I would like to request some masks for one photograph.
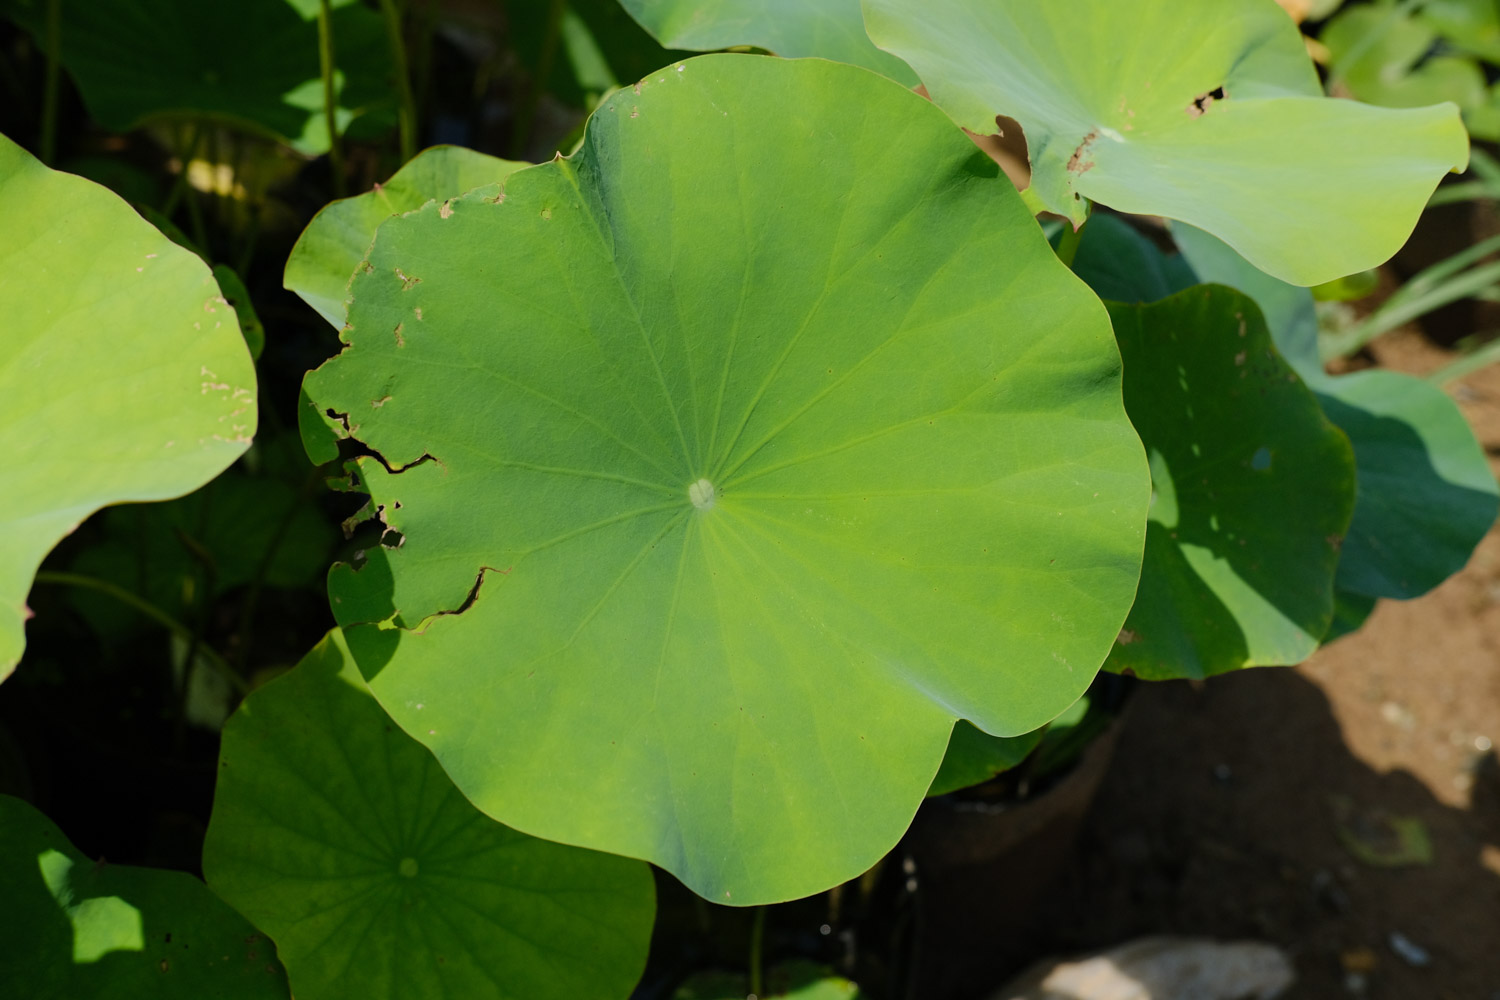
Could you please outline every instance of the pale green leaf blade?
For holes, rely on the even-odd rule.
[[[739,46],[754,46],[784,57],[819,57],[860,66],[882,74],[910,87],[919,83],[914,72],[897,57],[876,47],[866,34],[858,0],[631,0],[620,0],[628,12],[665,47],[693,51],[709,51]]]
[[[343,623],[392,619],[400,630],[353,629],[349,641],[377,696],[483,810],[529,833],[656,861],[713,900],[740,904],[804,896],[859,874],[896,843],[934,776],[956,717],[999,736],[1031,732],[1083,692],[1117,633],[1134,592],[1148,489],[1144,458],[1120,402],[1118,355],[1101,305],[1059,262],[999,170],[925,100],[867,71],[825,61],[713,56],[691,60],[605,103],[576,157],[512,174],[502,201],[484,191],[384,223],[353,290],[348,349],[306,380],[308,395],[381,457],[360,460],[359,474],[396,538],[330,578],[335,613]]]
[[[7,321],[0,343],[0,448],[8,455],[7,506],[0,518],[0,680],[10,672],[24,648],[25,598],[36,570],[48,550],[93,511],[111,502],[167,499],[191,491],[217,475],[247,448],[257,425],[255,372],[235,317],[202,261],[163,236],[108,190],[81,178],[49,170],[15,144],[0,136],[0,270],[0,313]]]
[[[370,695],[338,632],[332,633],[294,669],[251,695],[225,726],[215,804],[204,848],[204,872],[215,891],[256,920],[277,942],[298,1000],[391,996],[411,1000],[572,1000],[581,997],[626,998],[643,969],[655,902],[651,876],[645,865],[530,838],[488,819],[465,800],[427,751],[396,728]]]
[[[211,997],[233,1000],[289,1000],[287,981],[273,944],[192,876],[179,872],[109,864],[84,857],[49,819],[21,800],[0,794],[0,952],[0,996],[44,1000],[200,1000]]]
[[[1275,350],[1259,308],[1247,296],[1222,286],[1199,286],[1145,307],[1114,304],[1109,308],[1126,367],[1125,405],[1151,459],[1154,494],[1140,585],[1134,607],[1105,667],[1149,679],[1199,678],[1252,666],[1299,663],[1317,648],[1331,621],[1340,545],[1354,506],[1354,458],[1346,438],[1325,419],[1316,398]]]
[[[1018,119],[1027,137],[1036,194],[1047,208],[1081,223],[1090,199],[1128,213],[1166,216],[1208,229],[1266,271],[1298,284],[1316,284],[1384,262],[1404,241],[1441,176],[1467,162],[1467,137],[1455,108],[1383,109],[1323,98],[1297,29],[1272,0],[1229,0],[1214,4],[1165,5],[1139,0],[1100,4],[1084,0],[939,0],[915,6],[903,0],[863,0],[871,38],[913,65],[936,102],[968,129],[990,133],[997,113]]]
[[[360,195],[331,202],[315,216],[292,249],[284,272],[284,285],[309,304],[337,329],[343,326],[348,285],[373,240],[378,226],[389,217],[418,209],[431,200],[456,197],[481,186],[495,184],[527,164],[509,161],[455,146],[439,146],[425,150],[402,167],[386,183]]]
[[[318,49],[317,0],[237,0],[231,3],[190,0],[57,0],[62,3],[61,62],[72,75],[92,116],[110,131],[125,132],[151,121],[184,121],[226,123],[285,141],[309,156],[329,150]],[[394,124],[394,98],[388,79],[388,44],[383,19],[359,0],[332,0],[332,32],[336,49],[339,127],[387,128]],[[0,0],[0,12],[11,16],[39,41],[44,37],[49,0]]]

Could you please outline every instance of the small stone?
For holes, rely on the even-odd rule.
[[[1170,938],[1145,938],[1075,961],[1043,963],[991,996],[990,1000],[1274,1000],[1293,984],[1295,977],[1289,957],[1275,946],[1258,942],[1221,943],[1200,939]]]
[[[1388,940],[1391,948],[1401,959],[1411,966],[1419,968],[1427,966],[1431,963],[1431,956],[1429,952],[1399,932],[1392,931]]]

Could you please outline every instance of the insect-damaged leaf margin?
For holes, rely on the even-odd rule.
[[[866,70],[825,62],[710,55],[668,68],[605,103],[575,158],[513,173],[505,184],[383,223],[351,294],[349,348],[306,380],[307,394],[378,455],[358,469],[391,533],[360,571],[336,568],[329,589],[340,621],[397,624],[348,630],[349,643],[376,696],[484,811],[529,834],[656,861],[710,899],[742,905],[812,894],[866,870],[904,831],[938,768],[955,717],[1002,736],[1034,731],[1086,689],[1125,618],[1137,579],[1150,482],[1143,453],[1122,408],[1119,358],[1102,305],[1058,262],[1014,190],[937,108]]]

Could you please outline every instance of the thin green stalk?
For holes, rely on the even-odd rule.
[[[1076,258],[1077,251],[1080,244],[1082,232],[1089,220],[1085,219],[1084,223],[1075,229],[1069,222],[1064,221],[1056,250],[1056,254],[1063,264],[1071,269]]]
[[[242,668],[248,664],[253,635],[254,615],[274,558],[285,540],[307,495],[322,485],[323,471],[321,466],[311,472],[278,523],[263,551],[245,598],[236,631],[237,641],[233,652],[236,663]]]
[[[1445,386],[1474,372],[1500,361],[1500,336],[1428,375],[1426,379],[1437,386]]]
[[[382,12],[386,23],[398,92],[399,104],[399,128],[401,159],[403,164],[415,156],[417,140],[416,106],[411,81],[401,13],[395,0],[380,0]]]
[[[537,108],[550,77],[561,37],[561,27],[566,5],[564,0],[550,0],[548,18],[538,58],[536,74],[527,91],[526,99],[518,110],[514,120],[511,140],[512,156],[520,158],[525,157],[525,148],[530,136]]]
[[[1428,203],[1429,208],[1475,200],[1494,199],[1500,195],[1500,188],[1484,180],[1475,180],[1445,186],[1437,189]]]
[[[1472,146],[1470,152],[1470,159],[1469,170],[1481,180],[1486,182],[1493,186],[1500,185],[1500,161],[1478,146]]]
[[[759,999],[763,996],[763,943],[767,906],[757,906],[753,919],[751,931],[749,964],[750,994]]]
[[[57,121],[59,110],[61,11],[61,0],[48,0],[45,48],[45,76],[41,128],[40,149],[42,162],[49,166],[55,166],[56,152]]]
[[[1378,337],[1447,304],[1476,295],[1500,283],[1500,262],[1471,270],[1423,294],[1403,300],[1392,306],[1388,303],[1351,329],[1325,338],[1320,345],[1320,353],[1324,361],[1351,355]]]
[[[329,137],[329,163],[332,176],[332,187],[336,198],[342,198],[345,194],[344,162],[337,121],[337,105],[335,81],[335,58],[331,22],[331,0],[320,0],[318,19],[320,67],[323,89],[325,119]]]
[[[1428,293],[1442,282],[1500,249],[1500,234],[1485,239],[1417,273],[1392,295],[1384,305],[1398,304]]]
[[[174,634],[190,642],[194,641],[194,631],[155,605],[119,586],[106,580],[82,574],[53,571],[40,571],[35,578],[35,583],[81,587],[105,594],[161,625]],[[197,652],[210,666],[218,672],[243,696],[250,690],[247,682],[221,657],[209,647],[204,646]]]

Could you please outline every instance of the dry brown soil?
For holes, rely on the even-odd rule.
[[[1201,684],[1177,683],[1142,686],[1112,764],[1084,827],[1077,860],[1046,907],[1056,951],[1109,946],[1139,935],[1167,933],[1270,940],[1292,953],[1300,979],[1289,1000],[1364,997],[1374,1000],[1500,1000],[1500,773],[1494,745],[1500,744],[1500,532],[1491,532],[1463,572],[1420,600],[1381,603],[1364,630],[1328,646],[1302,667],[1250,670]],[[1416,819],[1431,839],[1432,863],[1383,868],[1359,860],[1340,837],[1340,825],[1378,847],[1391,822]],[[1493,458],[1500,453],[1500,369],[1490,368],[1449,387]],[[1430,372],[1449,357],[1413,335],[1401,333],[1376,345],[1382,363],[1412,373]],[[1426,966],[1415,966],[1392,949],[1391,934],[1401,934],[1429,954]]]

